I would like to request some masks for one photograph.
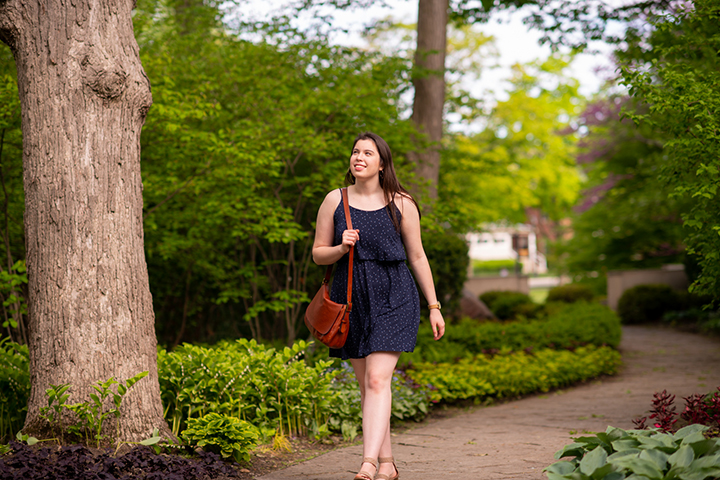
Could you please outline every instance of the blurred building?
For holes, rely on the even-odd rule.
[[[469,255],[472,260],[488,261],[497,260],[512,260],[519,263],[519,272],[508,272],[508,274],[521,273],[526,275],[548,273],[546,256],[537,249],[537,236],[532,225],[518,224],[512,226],[492,224],[486,224],[482,232],[475,232],[465,235],[469,245]]]

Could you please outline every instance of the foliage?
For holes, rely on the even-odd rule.
[[[574,438],[575,442],[566,446],[555,454],[555,458],[572,457],[555,463],[545,469],[549,480],[571,479],[576,480],[614,479],[621,480],[626,478],[659,480],[663,479],[698,480],[719,478],[720,474],[720,437],[707,438],[704,434],[709,428],[701,425],[689,425],[673,433],[666,433],[656,430],[624,430],[609,426],[606,431],[593,436]]]
[[[251,424],[235,417],[210,413],[202,417],[189,419],[187,429],[182,432],[183,439],[191,445],[196,445],[207,451],[221,454],[223,458],[233,458],[238,462],[248,462],[250,458],[250,451],[257,446],[259,438],[259,430]]]
[[[101,478],[109,480],[125,478],[132,478],[138,480],[155,480],[161,478],[169,480],[211,478],[233,478],[236,470],[214,453],[199,452],[193,458],[172,454],[156,455],[151,448],[144,446],[134,448],[129,452],[117,457],[107,452],[95,453],[83,446],[77,445],[49,448],[33,448],[19,442],[11,442],[12,452],[7,456],[0,457],[0,480],[16,480],[50,478],[60,480],[73,480],[89,478]]]
[[[619,345],[622,332],[618,316],[607,307],[597,304],[575,303],[566,306],[545,319],[502,323],[492,322],[482,323],[469,319],[463,319],[447,331],[441,343],[433,341],[427,324],[421,324],[415,351],[410,354],[406,353],[401,356],[401,363],[434,362],[450,362],[462,358],[469,358],[481,353],[492,353],[504,349],[519,351],[527,349],[537,350],[545,348],[570,349],[585,345],[608,345],[614,347]]]
[[[331,390],[337,393],[338,397],[333,406],[333,413],[329,422],[331,429],[342,433],[345,440],[352,440],[361,428],[361,421],[362,417],[359,386],[353,372],[352,368],[348,362],[341,362],[338,372],[331,385]],[[396,370],[391,384],[392,396],[391,422],[399,422],[411,420],[420,422],[429,413],[430,403],[430,389],[426,386],[417,385],[404,371]]]
[[[611,375],[616,373],[621,363],[620,354],[609,347],[578,347],[575,351],[542,349],[534,353],[529,353],[522,351],[513,352],[506,348],[496,356],[482,355],[462,359],[455,363],[415,363],[406,372],[417,384],[428,384],[433,386],[432,400],[449,402],[465,399],[481,400],[488,397],[507,398],[535,392],[544,392],[602,375]]]
[[[437,296],[443,303],[443,308],[447,307],[448,312],[452,312],[459,307],[459,303],[467,276],[469,260],[467,243],[457,234],[447,231],[428,231],[423,237],[423,246],[432,270],[433,278]]]
[[[24,260],[25,250],[23,217],[24,207],[21,118],[21,110],[17,87],[15,65],[11,50],[5,45],[0,43],[0,186],[1,190],[0,195],[0,232],[3,248],[3,261],[0,265],[0,303],[2,307],[0,322],[13,340],[23,344],[27,343],[26,318],[27,279]]]
[[[245,25],[233,34],[221,23],[223,17],[217,2],[185,8],[181,2],[140,1],[134,17],[144,68],[153,85],[154,101],[141,136],[145,208],[145,243],[160,340],[170,347],[189,337],[202,340],[252,335],[256,339],[281,339],[290,345],[304,328],[302,320],[305,305],[321,280],[322,270],[312,265],[310,252],[316,212],[328,190],[342,186],[351,141],[362,129],[380,133],[391,145],[401,178],[406,178],[404,153],[411,149],[412,123],[401,120],[396,99],[408,83],[409,69],[404,60],[365,51],[330,45],[325,38],[310,38],[290,29],[281,31]]]
[[[586,177],[582,198],[576,206],[572,225],[573,237],[560,243],[558,251],[564,269],[576,277],[590,271],[602,278],[608,270],[642,268],[658,268],[663,264],[680,262],[684,254],[683,231],[680,213],[683,206],[678,200],[668,198],[670,188],[658,183],[658,173],[667,159],[662,150],[662,143],[667,135],[647,125],[637,126],[627,119],[621,120],[621,109],[626,108],[638,108],[633,101],[623,96],[608,96],[590,103],[580,117],[578,129],[588,129],[580,141],[577,162],[583,166]]]
[[[700,424],[713,428],[716,433],[720,433],[720,386],[714,394],[693,394],[687,397],[683,397],[685,401],[685,406],[682,412],[678,414],[674,405],[675,395],[671,395],[665,390],[661,392],[656,392],[653,396],[651,413],[649,417],[642,417],[632,420],[639,430],[647,428],[646,421],[654,419],[651,426],[665,433],[675,431],[677,422],[681,419],[687,424]]]
[[[594,294],[591,288],[582,284],[567,284],[554,287],[548,291],[547,302],[555,302],[574,303],[580,301],[584,301],[589,302],[594,298]]]
[[[29,359],[27,346],[15,343],[6,338],[0,338],[0,443],[3,439],[6,441],[13,437],[14,433],[20,430],[24,423],[27,410],[27,403],[30,392]]]
[[[665,312],[679,309],[678,295],[670,286],[661,284],[646,284],[644,285],[638,285],[627,290],[623,293],[618,302],[617,312],[624,324],[646,323],[660,320]]]
[[[663,147],[667,160],[661,171],[661,180],[672,188],[671,196],[690,205],[682,214],[683,223],[688,230],[685,240],[688,251],[698,257],[701,273],[692,286],[693,291],[709,295],[716,300],[720,298],[720,203],[718,199],[718,185],[720,181],[720,115],[720,93],[716,87],[720,81],[720,59],[717,54],[720,44],[720,6],[709,0],[699,0],[690,5],[682,5],[661,20],[654,22],[654,30],[640,59],[645,61],[628,62],[622,69],[623,83],[629,87],[630,94],[648,105],[648,110],[629,113],[630,118],[642,124],[647,124],[667,135]]]
[[[576,138],[574,134],[561,134],[580,112],[581,98],[577,92],[578,82],[563,75],[570,62],[569,58],[553,56],[542,62],[515,67],[508,100],[499,102],[489,115],[485,129],[477,135],[469,136],[457,134],[447,139],[441,165],[439,199],[448,213],[449,222],[460,231],[477,228],[480,223],[497,221],[522,222],[526,221],[526,209],[532,207],[540,208],[551,220],[558,220],[565,216],[577,197],[580,181],[574,158]]]
[[[95,441],[96,446],[100,449],[101,441],[107,437],[103,435],[105,419],[114,417],[118,420],[116,434],[119,434],[119,420],[121,413],[121,407],[124,397],[135,383],[148,375],[148,370],[137,374],[125,382],[116,380],[112,377],[105,381],[98,382],[92,386],[97,393],[90,393],[90,401],[80,402],[73,404],[64,403],[69,399],[70,395],[67,391],[72,387],[68,384],[52,385],[45,391],[48,398],[48,407],[41,407],[41,415],[50,425],[51,429],[61,429],[60,418],[63,408],[75,413],[77,423],[67,426],[68,432],[85,439],[87,445],[91,445],[91,439]],[[112,385],[117,385],[117,394],[111,390]],[[112,404],[114,408],[107,408],[108,403]]]
[[[253,423],[265,437],[277,431],[287,435],[314,433],[327,422],[337,396],[329,391],[329,385],[335,374],[327,370],[332,362],[320,360],[312,368],[301,358],[309,344],[303,341],[296,342],[293,346],[278,350],[259,344],[253,340],[241,339],[235,342],[222,342],[212,348],[185,344],[170,352],[160,349],[158,359],[159,380],[166,417],[175,435],[185,429],[190,419],[202,417],[209,413],[235,417]]]
[[[508,291],[489,291],[482,294],[480,298],[496,316],[499,320],[506,320],[515,318],[521,314],[526,317],[533,318],[538,312],[539,306],[535,304],[529,296],[520,292]]]

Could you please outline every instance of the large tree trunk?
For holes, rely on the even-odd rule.
[[[448,0],[419,0],[417,31],[417,45],[415,57],[415,73],[413,79],[415,93],[412,118],[420,131],[426,134],[432,143],[429,148],[422,149],[410,156],[416,163],[415,170],[420,179],[429,182],[428,192],[431,198],[436,198],[440,161],[440,143],[442,136],[445,93],[445,79],[446,32],[448,17]]]
[[[93,0],[66,2],[59,0],[0,0],[0,38],[11,47],[16,60],[21,104],[24,153],[25,223],[29,285],[29,338],[31,390],[25,433],[44,432],[44,422],[39,416],[39,407],[47,405],[45,390],[49,384],[72,383],[70,403],[87,401],[93,383],[113,377],[125,380],[144,370],[150,375],[138,382],[123,401],[119,433],[114,432],[114,421],[109,421],[107,433],[122,440],[145,439],[155,426],[169,435],[163,415],[158,381],[154,316],[143,249],[142,188],[140,165],[140,132],[151,103],[150,85],[141,65],[131,20],[132,0]]]

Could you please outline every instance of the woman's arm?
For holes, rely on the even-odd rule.
[[[327,194],[319,209],[316,224],[316,229],[314,242],[312,252],[314,262],[319,265],[329,265],[336,262],[346,254],[359,238],[359,230],[345,230],[342,239],[342,244],[333,246],[334,240],[334,213],[341,198],[341,194],[339,190],[334,190]]]
[[[421,240],[420,215],[415,205],[409,198],[399,195],[395,198],[400,198],[399,205],[402,214],[401,233],[408,257],[409,262],[422,291],[429,305],[438,303],[431,271]],[[444,335],[445,323],[442,315],[439,309],[430,309],[430,320],[435,340],[439,340]]]

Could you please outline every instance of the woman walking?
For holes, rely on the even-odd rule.
[[[360,386],[363,418],[363,462],[355,480],[396,480],[400,477],[392,455],[390,424],[392,398],[391,382],[400,354],[414,350],[420,318],[419,293],[404,261],[408,260],[429,306],[431,327],[436,341],[444,335],[445,325],[436,295],[430,267],[421,242],[420,213],[415,200],[400,184],[395,173],[389,145],[376,134],[366,132],[355,138],[346,179],[349,184],[347,195],[353,229],[347,230],[341,190],[332,190],[319,208],[312,259],[319,265],[338,263],[331,291],[331,300],[342,303],[346,302],[349,249],[354,246],[352,308],[348,338],[343,349],[330,349],[330,356],[350,360]]]

